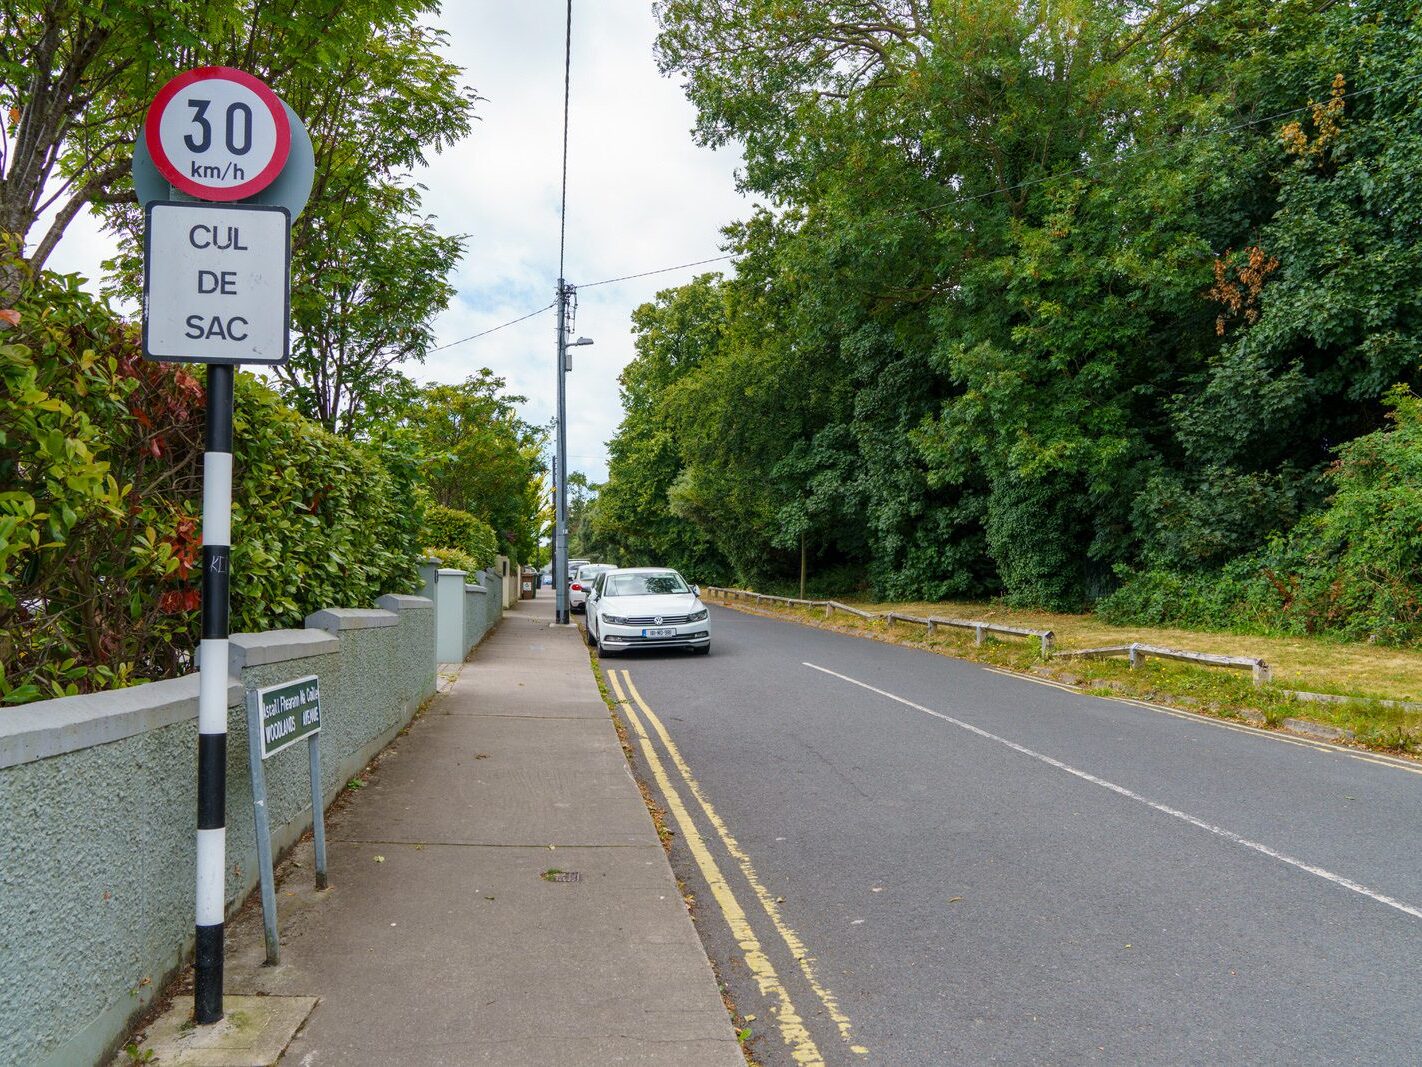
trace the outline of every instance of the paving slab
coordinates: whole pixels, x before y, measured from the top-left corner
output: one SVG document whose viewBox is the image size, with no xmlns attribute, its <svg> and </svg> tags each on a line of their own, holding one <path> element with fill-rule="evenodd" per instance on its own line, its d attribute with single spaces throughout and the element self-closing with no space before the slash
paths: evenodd
<svg viewBox="0 0 1422 1067">
<path fill-rule="evenodd" d="M 229 926 L 227 987 L 230 993 L 317 996 L 320 1002 L 281 1060 L 288 1064 L 651 1064 L 739 1067 L 745 1062 L 708 961 L 622 751 L 575 627 L 551 629 L 552 601 L 522 601 L 481 644 L 449 687 L 327 819 L 329 890 L 314 890 L 309 843 L 298 847 L 282 869 L 277 897 L 282 947 L 282 964 L 264 967 L 260 911 L 253 908 Z"/>
<path fill-rule="evenodd" d="M 199 1027 L 192 1025 L 193 997 L 189 995 L 174 997 L 167 1011 L 147 1027 L 143 1049 L 153 1062 L 170 1067 L 270 1067 L 278 1063 L 294 1035 L 316 1005 L 315 997 L 229 995 L 224 997 L 224 1017 L 215 1024 Z M 127 1054 L 121 1054 L 114 1064 L 133 1062 Z"/>
<path fill-rule="evenodd" d="M 631 788 L 619 741 L 607 722 L 591 719 L 557 720 L 491 717 L 475 728 L 462 731 L 420 730 L 403 739 L 362 794 L 370 801 L 354 807 L 328 835 L 331 840 L 384 840 L 499 845 L 646 845 L 647 810 L 637 790 Z M 429 760 L 437 758 L 449 773 L 429 775 Z"/>
</svg>

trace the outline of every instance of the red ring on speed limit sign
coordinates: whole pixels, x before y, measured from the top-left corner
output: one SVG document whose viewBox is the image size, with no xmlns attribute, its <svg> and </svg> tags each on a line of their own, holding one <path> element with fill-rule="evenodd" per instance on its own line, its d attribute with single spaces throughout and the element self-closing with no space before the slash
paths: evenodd
<svg viewBox="0 0 1422 1067">
<path fill-rule="evenodd" d="M 285 107 L 273 91 L 257 77 L 235 68 L 215 66 L 192 69 L 173 78 L 158 91 L 145 119 L 144 136 L 154 164 L 165 179 L 180 191 L 206 201 L 235 201 L 251 196 L 270 186 L 287 163 L 291 145 L 291 129 Z M 211 109 L 212 99 L 201 96 L 178 98 L 184 91 L 207 81 L 235 83 L 238 91 L 224 90 L 235 99 L 225 108 Z M 185 116 L 169 112 L 171 108 L 187 105 L 192 112 Z M 255 113 L 247 101 L 247 94 L 254 96 L 262 110 Z M 174 136 L 180 122 L 183 137 Z M 259 154 L 248 158 L 254 147 Z M 165 144 L 165 127 L 169 135 Z"/>
</svg>

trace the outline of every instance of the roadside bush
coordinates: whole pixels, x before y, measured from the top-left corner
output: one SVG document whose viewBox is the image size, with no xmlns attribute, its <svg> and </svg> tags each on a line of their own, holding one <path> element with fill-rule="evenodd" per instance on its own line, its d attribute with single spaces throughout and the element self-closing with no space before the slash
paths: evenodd
<svg viewBox="0 0 1422 1067">
<path fill-rule="evenodd" d="M 1079 611 L 1086 600 L 1084 544 L 1090 537 L 1077 497 L 1063 481 L 1044 478 L 1029 480 L 1011 474 L 993 478 L 986 514 L 985 530 L 988 548 L 1004 587 L 1002 600 L 1009 605 L 1061 611 Z"/>
<path fill-rule="evenodd" d="M 185 368 L 140 360 L 137 331 L 78 288 L 78 278 L 43 275 L 27 283 L 8 318 L 14 324 L 0 336 L 0 702 L 11 704 L 118 686 L 179 673 L 191 660 L 197 602 L 179 587 L 198 560 L 196 497 L 200 490 L 202 386 Z"/>
<path fill-rule="evenodd" d="M 429 551 L 437 552 L 439 548 L 451 548 L 465 554 L 477 563 L 476 570 L 492 567 L 498 551 L 496 534 L 489 524 L 468 512 L 432 503 L 425 511 L 423 543 L 438 547 Z"/>
<path fill-rule="evenodd" d="M 252 376 L 238 375 L 234 421 L 234 476 L 231 628 L 233 632 L 299 625 L 307 614 L 328 606 L 367 606 L 385 592 L 411 592 L 417 587 L 422 515 L 410 465 L 391 462 L 374 448 L 338 436 L 284 406 L 278 395 Z"/>
<path fill-rule="evenodd" d="M 1327 476 L 1334 491 L 1324 508 L 1303 518 L 1287 536 L 1274 538 L 1264 549 L 1229 563 L 1218 572 L 1187 574 L 1160 569 L 1127 576 L 1122 587 L 1097 605 L 1098 612 L 1110 622 L 1332 635 L 1353 640 L 1371 640 L 1400 645 L 1422 644 L 1422 398 L 1399 386 L 1388 397 L 1392 427 L 1348 441 Z"/>
<path fill-rule="evenodd" d="M 27 282 L 0 335 L 0 703 L 14 704 L 172 677 L 191 669 L 198 635 L 202 432 L 206 397 L 199 370 L 141 359 L 137 329 L 78 288 L 78 278 L 44 274 Z M 379 594 L 414 589 L 422 514 L 414 484 L 417 463 L 335 437 L 283 407 L 273 393 L 249 375 L 238 375 L 235 422 L 232 630 L 294 625 L 321 606 L 369 604 Z"/>
<path fill-rule="evenodd" d="M 482 569 L 473 557 L 459 549 L 436 547 L 428 547 L 424 549 L 426 557 L 436 559 L 440 567 L 445 568 L 462 570 L 470 573 Z"/>
</svg>

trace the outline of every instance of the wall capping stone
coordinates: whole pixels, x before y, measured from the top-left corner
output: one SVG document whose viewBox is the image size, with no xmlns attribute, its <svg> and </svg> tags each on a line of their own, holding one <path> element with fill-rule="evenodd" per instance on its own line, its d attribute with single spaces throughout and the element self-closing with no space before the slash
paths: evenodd
<svg viewBox="0 0 1422 1067">
<path fill-rule="evenodd" d="M 481 585 L 466 584 L 465 588 L 466 594 L 472 594 L 487 595 L 487 590 Z"/>
<path fill-rule="evenodd" d="M 464 570 L 450 568 L 438 568 L 438 575 L 455 575 L 464 576 L 470 573 Z"/>
<path fill-rule="evenodd" d="M 430 598 L 421 596 L 398 594 L 385 594 L 378 598 L 376 602 L 377 607 L 388 611 L 397 612 L 408 610 L 429 610 L 434 608 L 434 602 Z"/>
<path fill-rule="evenodd" d="M 308 629 L 319 629 L 337 633 L 341 631 L 396 626 L 399 622 L 399 616 L 395 612 L 379 609 L 329 608 L 315 612 L 305 618 L 305 624 Z"/>
<path fill-rule="evenodd" d="M 197 717 L 198 674 L 126 688 L 69 697 L 6 708 L 0 716 L 0 768 L 20 765 L 112 742 Z M 241 706 L 244 698 L 241 684 L 233 679 L 228 686 L 228 708 Z"/>
<path fill-rule="evenodd" d="M 231 634 L 229 650 L 229 673 L 236 675 L 241 669 L 312 656 L 339 653 L 340 639 L 323 629 L 284 629 L 253 633 Z"/>
</svg>

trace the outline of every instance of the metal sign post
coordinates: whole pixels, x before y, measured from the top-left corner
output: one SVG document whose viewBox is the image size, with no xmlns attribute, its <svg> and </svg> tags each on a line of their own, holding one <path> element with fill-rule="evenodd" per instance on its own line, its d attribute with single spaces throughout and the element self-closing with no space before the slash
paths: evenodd
<svg viewBox="0 0 1422 1067">
<path fill-rule="evenodd" d="M 247 691 L 247 708 L 250 769 L 253 789 L 254 819 L 259 862 L 267 963 L 276 965 L 280 959 L 273 863 L 265 781 L 264 760 L 302 739 L 307 738 L 317 890 L 324 890 L 328 886 L 327 875 L 319 737 L 321 722 L 318 676 L 309 676 L 276 686 Z"/>
<path fill-rule="evenodd" d="M 262 81 L 245 72 L 227 67 L 205 67 L 181 73 L 161 88 L 150 106 L 134 160 L 135 188 L 146 208 L 143 349 L 147 358 L 208 364 L 202 516 L 203 562 L 198 724 L 194 1016 L 199 1025 L 222 1019 L 225 852 L 226 757 L 234 376 L 240 363 L 279 364 L 287 359 L 290 218 L 304 206 L 310 187 L 310 142 L 295 115 Z M 262 208 L 234 202 L 262 196 L 287 169 L 295 129 L 301 152 L 295 172 Z M 188 197 L 204 202 L 170 203 Z"/>
</svg>

